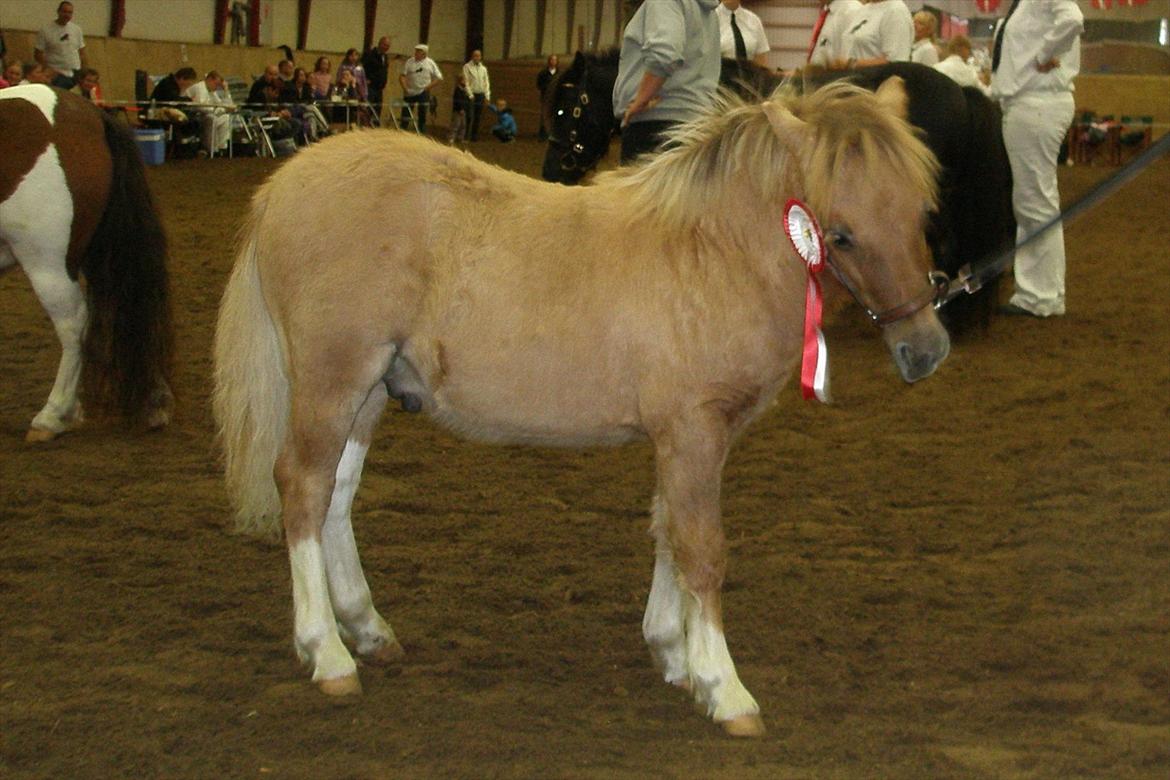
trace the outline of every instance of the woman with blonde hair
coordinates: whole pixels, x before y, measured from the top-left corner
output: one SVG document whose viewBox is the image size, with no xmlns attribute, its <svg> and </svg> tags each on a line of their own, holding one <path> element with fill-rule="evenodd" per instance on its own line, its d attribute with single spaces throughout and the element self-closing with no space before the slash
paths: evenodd
<svg viewBox="0 0 1170 780">
<path fill-rule="evenodd" d="M 921 10 L 913 15 L 914 39 L 911 51 L 911 61 L 930 66 L 936 65 L 939 61 L 936 39 L 938 24 L 937 16 L 926 10 Z"/>
</svg>

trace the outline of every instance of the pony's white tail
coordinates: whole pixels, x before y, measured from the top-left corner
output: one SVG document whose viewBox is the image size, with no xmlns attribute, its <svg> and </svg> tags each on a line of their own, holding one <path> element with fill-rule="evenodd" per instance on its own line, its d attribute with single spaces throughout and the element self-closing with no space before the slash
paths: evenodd
<svg viewBox="0 0 1170 780">
<path fill-rule="evenodd" d="M 213 408 L 224 456 L 227 488 L 235 512 L 236 528 L 239 532 L 274 537 L 280 536 L 280 501 L 273 474 L 275 460 L 285 437 L 289 410 L 289 384 L 285 371 L 282 344 L 263 297 L 257 263 L 255 229 L 257 216 L 254 212 L 248 236 L 237 259 L 221 303 L 215 337 Z"/>
</svg>

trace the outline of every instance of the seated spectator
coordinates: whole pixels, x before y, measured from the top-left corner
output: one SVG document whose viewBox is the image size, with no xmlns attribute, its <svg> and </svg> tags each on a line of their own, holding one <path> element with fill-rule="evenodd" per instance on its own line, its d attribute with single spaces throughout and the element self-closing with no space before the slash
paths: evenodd
<svg viewBox="0 0 1170 780">
<path fill-rule="evenodd" d="M 236 107 L 221 75 L 212 69 L 203 80 L 195 83 L 188 88 L 185 95 L 192 103 L 192 111 L 197 114 L 203 150 L 210 156 L 225 151 L 228 147 L 231 135 L 231 118 L 229 114 Z"/>
<path fill-rule="evenodd" d="M 276 139 L 289 137 L 300 138 L 303 142 L 307 142 L 303 121 L 293 116 L 291 109 L 281 104 L 281 95 L 284 85 L 280 78 L 277 65 L 273 64 L 266 67 L 264 74 L 254 82 L 249 92 L 248 107 L 278 121 L 268 124 L 267 131 L 270 137 Z"/>
<path fill-rule="evenodd" d="M 972 53 L 970 40 L 966 36 L 956 35 L 947 43 L 947 50 L 948 56 L 934 67 L 962 86 L 969 86 L 978 88 L 986 95 L 990 96 L 990 89 L 988 85 L 983 83 L 976 68 L 969 63 Z"/>
<path fill-rule="evenodd" d="M 281 102 L 287 104 L 293 116 L 301 119 L 304 124 L 305 133 L 309 141 L 318 141 L 321 137 L 329 135 L 328 122 L 320 109 L 314 102 L 306 71 L 302 68 L 294 68 L 291 80 L 285 82 L 281 94 Z"/>
<path fill-rule="evenodd" d="M 338 106 L 334 108 L 334 121 L 338 121 L 340 114 L 348 126 L 354 118 L 359 125 L 366 126 L 370 125 L 369 112 L 361 96 L 359 88 L 354 71 L 339 65 L 337 82 L 334 86 L 332 99 L 338 101 L 349 101 L 359 105 L 342 107 Z"/>
<path fill-rule="evenodd" d="M 21 61 L 17 60 L 9 61 L 3 70 L 2 77 L 7 86 L 14 86 L 20 83 L 23 76 L 23 65 Z"/>
<path fill-rule="evenodd" d="M 509 108 L 506 100 L 498 99 L 495 105 L 488 104 L 489 108 L 497 115 L 497 122 L 491 129 L 492 134 L 499 140 L 505 143 L 514 141 L 518 128 L 511 109 Z"/>
<path fill-rule="evenodd" d="M 360 61 L 360 55 L 357 49 L 353 48 L 346 51 L 344 60 L 338 67 L 338 83 L 340 83 L 342 75 L 348 72 L 352 74 L 357 98 L 363 101 L 368 101 L 368 85 L 364 67 Z"/>
<path fill-rule="evenodd" d="M 278 64 L 278 72 L 281 79 L 287 84 L 292 82 L 295 74 L 295 63 L 290 59 L 282 59 Z"/>
<path fill-rule="evenodd" d="M 77 71 L 75 75 L 79 91 L 82 96 L 94 103 L 98 105 L 102 104 L 98 70 L 86 67 Z"/>
<path fill-rule="evenodd" d="M 36 61 L 24 63 L 22 69 L 22 76 L 18 83 L 21 85 L 32 84 L 40 84 L 51 85 L 55 74 L 51 69 L 37 62 Z"/>
<path fill-rule="evenodd" d="M 184 67 L 158 81 L 151 94 L 150 98 L 153 102 L 163 105 L 191 102 L 184 93 L 199 79 L 193 67 Z"/>
<path fill-rule="evenodd" d="M 312 97 L 316 100 L 326 100 L 330 97 L 333 85 L 332 64 L 328 57 L 322 56 L 316 60 L 313 72 L 308 77 L 308 82 L 312 91 Z"/>
</svg>

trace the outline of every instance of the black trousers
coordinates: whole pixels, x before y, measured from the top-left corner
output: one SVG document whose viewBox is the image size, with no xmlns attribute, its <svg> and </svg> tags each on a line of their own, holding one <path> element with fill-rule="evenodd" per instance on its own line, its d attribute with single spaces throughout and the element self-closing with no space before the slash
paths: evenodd
<svg viewBox="0 0 1170 780">
<path fill-rule="evenodd" d="M 404 102 L 415 104 L 415 113 L 418 123 L 418 128 L 420 133 L 425 133 L 426 127 L 426 117 L 430 102 L 430 96 L 429 91 L 426 90 L 414 96 L 404 96 Z M 400 126 L 404 129 L 409 128 L 409 116 L 406 108 L 404 108 L 401 115 Z"/>
<path fill-rule="evenodd" d="M 478 138 L 480 119 L 483 112 L 486 99 L 485 93 L 474 93 L 473 98 L 470 104 L 470 114 L 468 118 L 468 136 L 471 141 L 476 141 Z"/>
<path fill-rule="evenodd" d="M 633 122 L 621 129 L 621 149 L 620 164 L 624 165 L 630 162 L 640 155 L 655 151 L 662 143 L 666 131 L 679 123 L 674 121 L 655 120 L 651 121 Z"/>
</svg>

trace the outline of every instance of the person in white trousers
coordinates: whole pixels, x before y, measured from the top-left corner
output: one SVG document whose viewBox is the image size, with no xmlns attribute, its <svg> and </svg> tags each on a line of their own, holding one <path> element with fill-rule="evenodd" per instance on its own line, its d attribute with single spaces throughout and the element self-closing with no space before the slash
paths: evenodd
<svg viewBox="0 0 1170 780">
<path fill-rule="evenodd" d="M 1013 176 L 1013 206 L 1018 226 L 1017 244 L 1060 215 L 1057 169 L 1058 151 L 1074 116 L 1073 79 L 1080 70 L 1080 36 L 1084 28 L 1083 15 L 1074 0 L 1014 0 L 1006 17 L 997 28 L 993 40 L 992 95 L 1000 101 L 1003 111 L 1003 134 Z M 1065 247 L 1062 227 L 1059 223 L 1045 234 L 1016 251 L 1014 265 L 1015 290 L 1008 304 L 1001 308 L 1000 313 L 1048 317 L 1065 314 Z"/>
</svg>

